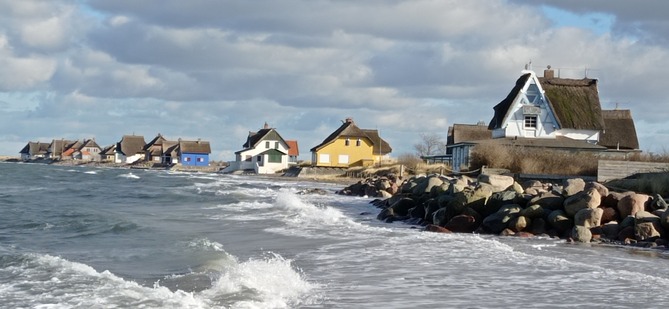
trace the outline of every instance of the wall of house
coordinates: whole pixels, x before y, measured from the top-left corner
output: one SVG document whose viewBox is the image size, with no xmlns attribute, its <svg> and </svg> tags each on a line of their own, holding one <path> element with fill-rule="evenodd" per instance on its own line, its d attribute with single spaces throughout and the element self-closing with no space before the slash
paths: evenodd
<svg viewBox="0 0 669 309">
<path fill-rule="evenodd" d="M 589 141 L 594 143 L 599 141 L 600 132 L 596 130 L 585 130 L 567 129 L 563 129 L 556 132 L 556 136 L 561 136 L 576 140 L 582 140 Z"/>
<path fill-rule="evenodd" d="M 259 174 L 273 174 L 279 171 L 286 169 L 288 166 L 288 156 L 286 155 L 281 156 L 281 162 L 269 162 L 269 155 L 264 154 L 256 166 L 257 167 L 256 172 Z"/>
<path fill-rule="evenodd" d="M 465 144 L 460 144 L 452 148 L 452 167 L 454 172 L 460 172 L 464 169 L 468 169 L 470 164 L 471 150 L 473 147 L 473 145 Z"/>
<path fill-rule="evenodd" d="M 208 166 L 209 164 L 209 155 L 207 154 L 193 153 L 182 153 L 181 158 L 181 164 L 185 166 Z"/>
<path fill-rule="evenodd" d="M 360 138 L 360 146 L 356 145 L 357 139 L 349 139 L 349 144 L 346 146 L 346 138 L 340 136 L 340 138 L 318 150 L 312 158 L 312 165 L 320 166 L 344 167 L 369 165 L 373 164 L 374 160 L 372 144 L 367 138 Z"/>
</svg>

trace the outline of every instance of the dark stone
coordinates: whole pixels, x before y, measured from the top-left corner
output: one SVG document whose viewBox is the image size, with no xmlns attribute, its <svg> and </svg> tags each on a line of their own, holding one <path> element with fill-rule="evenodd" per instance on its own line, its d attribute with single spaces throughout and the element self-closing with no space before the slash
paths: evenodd
<svg viewBox="0 0 669 309">
<path fill-rule="evenodd" d="M 601 224 L 605 224 L 609 222 L 614 221 L 618 222 L 620 219 L 620 217 L 616 208 L 612 207 L 602 207 L 603 211 L 602 217 L 601 220 Z"/>
<path fill-rule="evenodd" d="M 450 220 L 443 226 L 452 232 L 465 233 L 470 233 L 474 231 L 477 227 L 476 220 L 474 217 L 466 215 L 457 215 Z"/>
<path fill-rule="evenodd" d="M 543 208 L 553 211 L 554 210 L 558 210 L 563 209 L 564 197 L 555 194 L 551 192 L 546 192 L 532 198 L 528 203 L 531 205 L 539 205 Z"/>
<path fill-rule="evenodd" d="M 435 232 L 440 233 L 451 233 L 453 232 L 443 227 L 436 225 L 430 224 L 425 227 L 425 231 Z"/>
<path fill-rule="evenodd" d="M 618 240 L 621 241 L 626 241 L 627 239 L 631 239 L 635 241 L 636 243 L 635 236 L 635 231 L 634 226 L 629 226 L 621 229 L 618 234 Z"/>
<path fill-rule="evenodd" d="M 417 218 L 421 219 L 421 220 L 425 218 L 425 207 L 422 205 L 417 205 L 409 210 L 409 216 L 412 218 Z"/>
<path fill-rule="evenodd" d="M 416 206 L 416 204 L 414 200 L 410 198 L 403 198 L 398 201 L 390 206 L 389 208 L 393 210 L 395 215 L 400 216 L 407 216 L 409 212 L 409 208 L 410 209 Z"/>
</svg>

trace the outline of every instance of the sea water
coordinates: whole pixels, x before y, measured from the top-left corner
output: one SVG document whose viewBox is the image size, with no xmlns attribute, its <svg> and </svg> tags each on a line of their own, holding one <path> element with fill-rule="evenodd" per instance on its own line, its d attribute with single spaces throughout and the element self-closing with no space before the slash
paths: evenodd
<svg viewBox="0 0 669 309">
<path fill-rule="evenodd" d="M 343 186 L 281 178 L 158 171 L 6 163 L 0 165 L 0 308 L 433 308 L 555 308 L 578 307 L 605 308 L 666 308 L 669 297 L 669 255 L 664 251 L 569 244 L 557 239 L 530 239 L 470 234 L 443 234 L 423 232 L 419 228 L 401 223 L 386 224 L 375 219 L 378 210 L 369 204 L 371 199 L 334 195 Z M 300 194 L 316 187 L 328 191 L 326 195 Z"/>
</svg>

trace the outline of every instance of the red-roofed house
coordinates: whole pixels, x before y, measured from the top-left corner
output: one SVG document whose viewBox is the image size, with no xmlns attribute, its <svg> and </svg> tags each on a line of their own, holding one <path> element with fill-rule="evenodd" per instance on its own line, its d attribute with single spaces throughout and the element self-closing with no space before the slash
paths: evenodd
<svg viewBox="0 0 669 309">
<path fill-rule="evenodd" d="M 299 151 L 298 143 L 297 140 L 287 140 L 286 143 L 287 143 L 289 148 L 288 151 L 288 157 L 289 155 L 288 161 L 289 165 L 296 165 L 298 161 Z"/>
</svg>

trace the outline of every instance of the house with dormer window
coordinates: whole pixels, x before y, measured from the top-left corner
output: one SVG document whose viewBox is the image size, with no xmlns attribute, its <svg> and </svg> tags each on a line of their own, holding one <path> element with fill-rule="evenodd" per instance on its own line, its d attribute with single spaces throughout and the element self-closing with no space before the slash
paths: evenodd
<svg viewBox="0 0 669 309">
<path fill-rule="evenodd" d="M 490 137 L 479 134 L 479 139 L 465 140 L 448 144 L 447 149 L 452 161 L 453 169 L 457 171 L 468 166 L 472 148 L 479 144 L 493 144 L 497 146 L 530 147 L 559 151 L 582 152 L 595 152 L 599 155 L 616 155 L 639 151 L 635 127 L 629 110 L 602 111 L 596 79 L 568 79 L 556 77 L 550 66 L 544 72 L 544 76 L 540 77 L 530 70 L 524 70 L 507 96 L 493 108 L 494 114 L 488 126 Z M 455 140 L 449 136 L 449 142 Z"/>
<path fill-rule="evenodd" d="M 370 166 L 381 161 L 385 157 L 393 151 L 388 143 L 380 137 L 378 130 L 370 129 L 362 129 L 357 126 L 352 118 L 348 118 L 343 121 L 341 126 L 337 129 L 318 145 L 311 149 L 312 155 L 312 165 L 322 167 L 343 167 Z"/>
<path fill-rule="evenodd" d="M 246 141 L 243 145 L 243 149 L 235 152 L 235 161 L 229 162 L 229 166 L 222 171 L 228 173 L 244 171 L 259 174 L 272 174 L 289 168 L 289 155 L 291 146 L 278 132 L 275 128 L 271 128 L 266 122 L 262 129 L 256 132 L 250 131 Z M 293 144 L 297 147 L 297 141 Z"/>
</svg>

